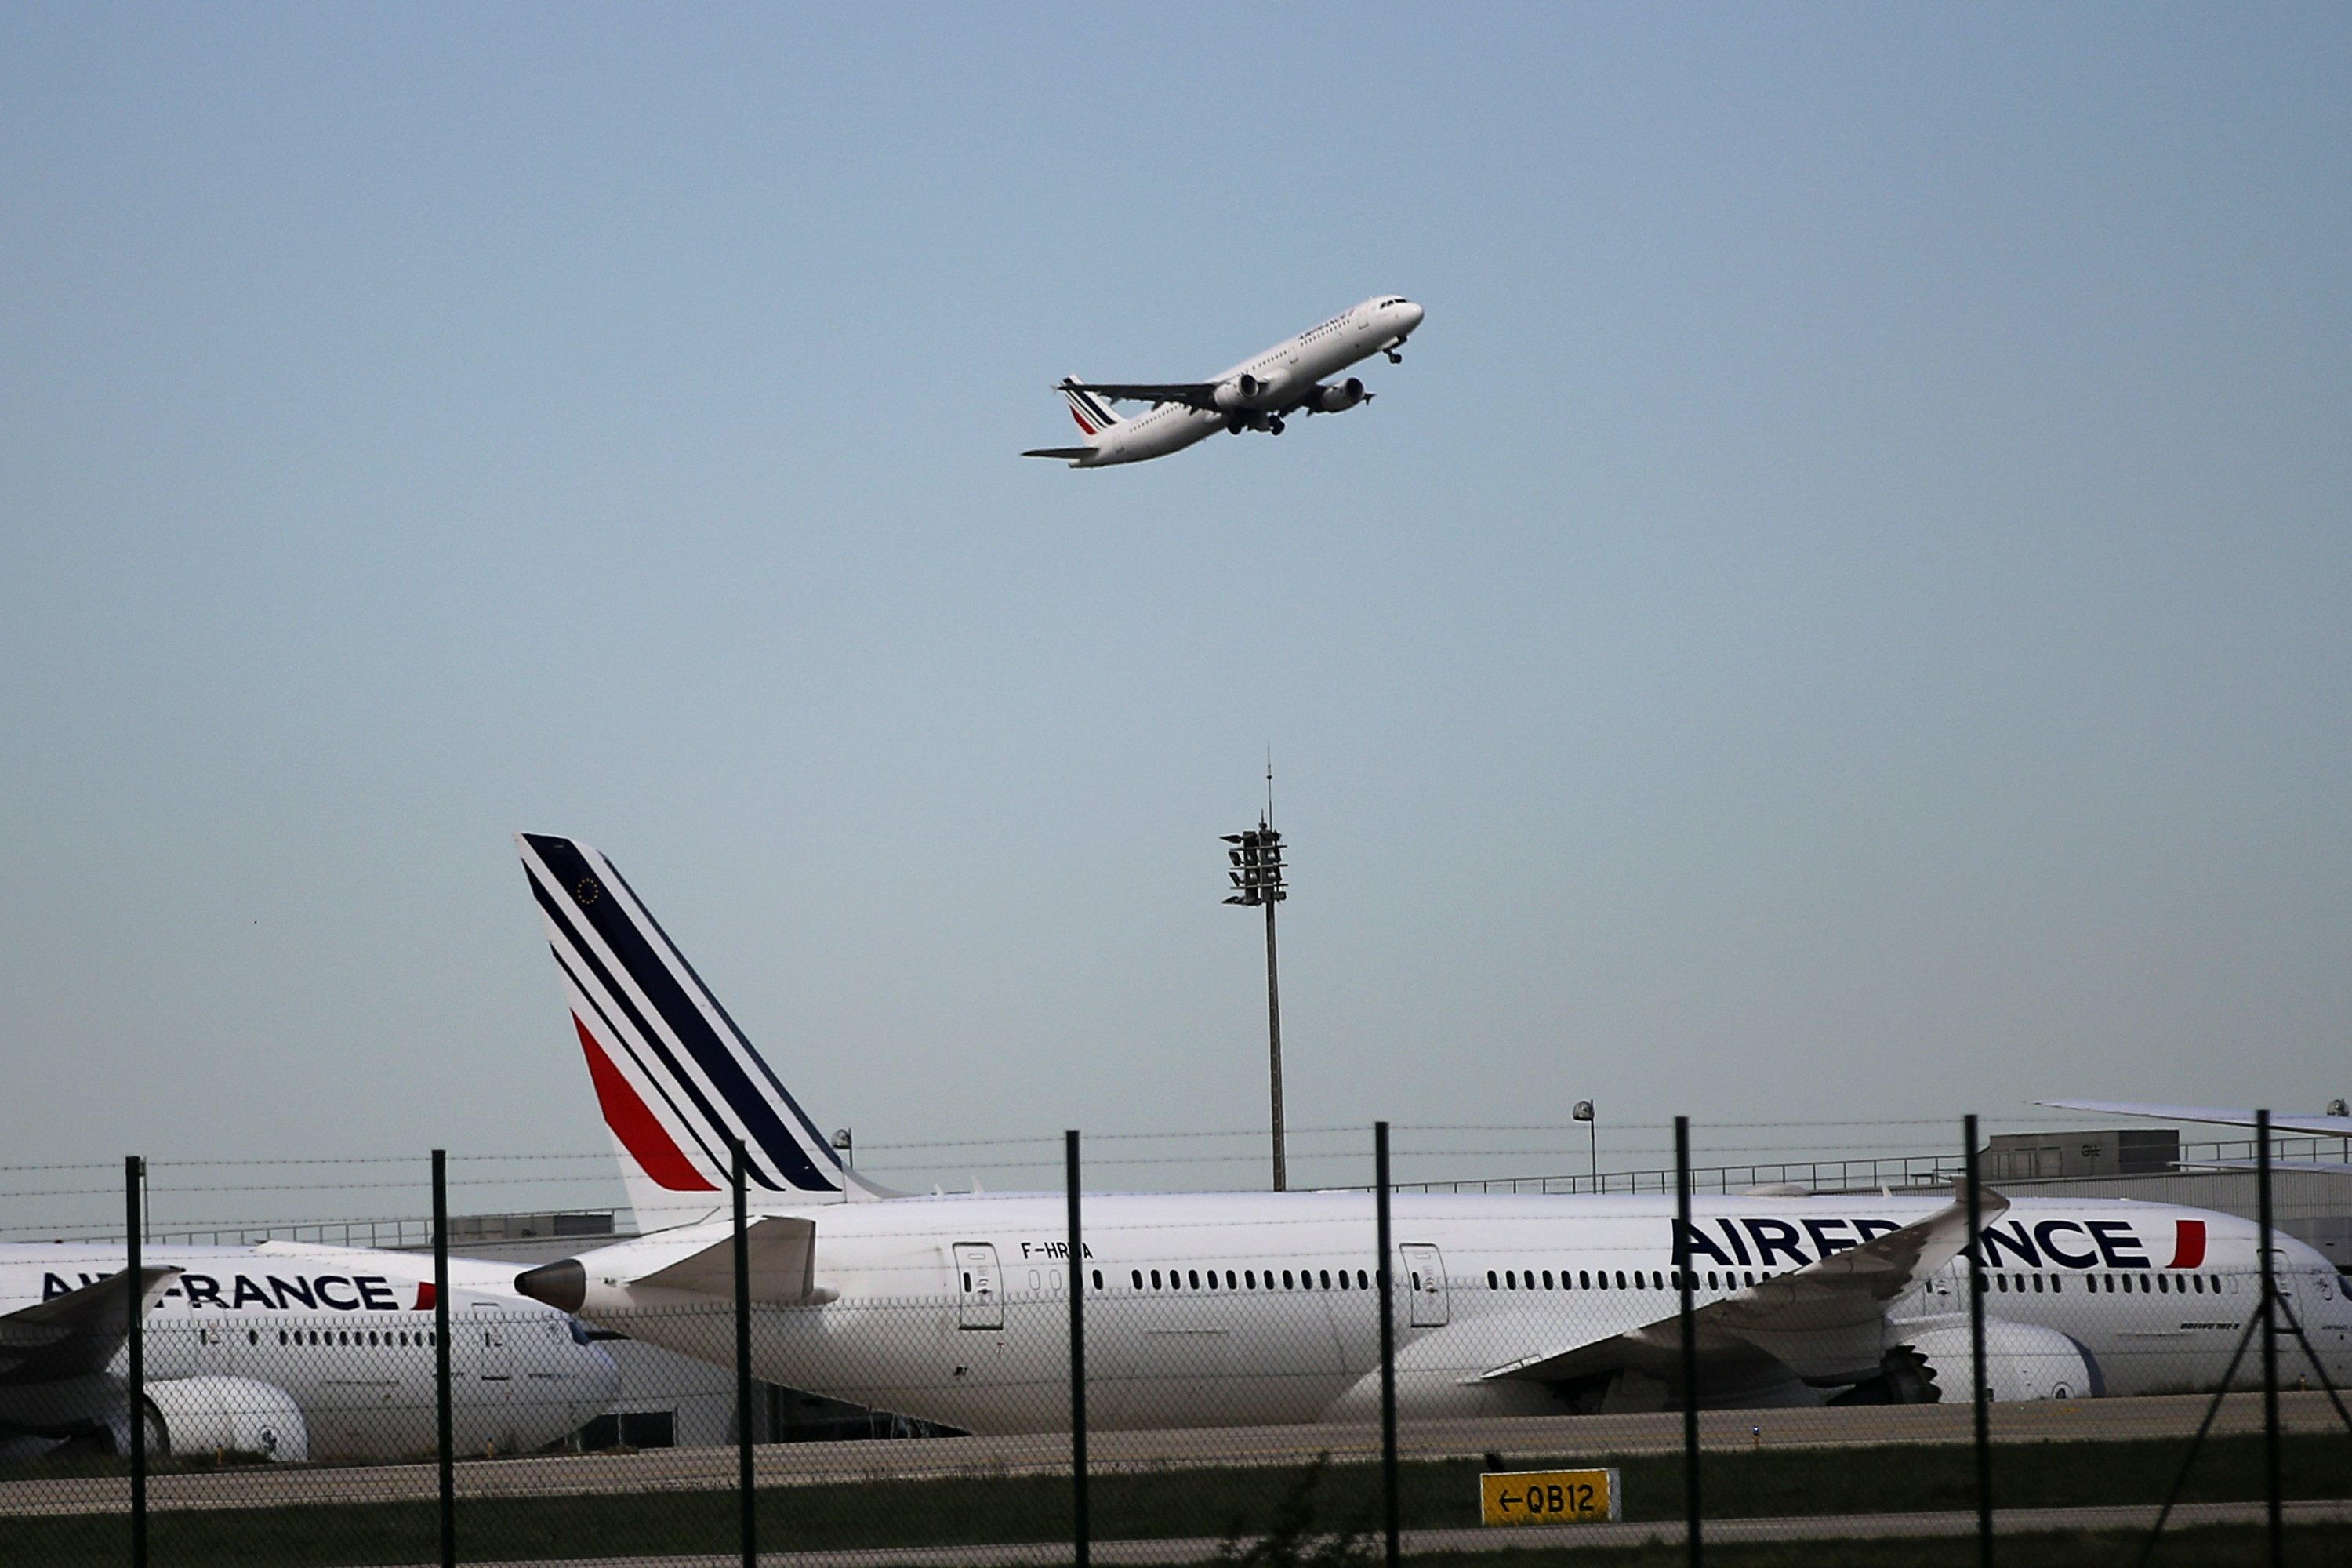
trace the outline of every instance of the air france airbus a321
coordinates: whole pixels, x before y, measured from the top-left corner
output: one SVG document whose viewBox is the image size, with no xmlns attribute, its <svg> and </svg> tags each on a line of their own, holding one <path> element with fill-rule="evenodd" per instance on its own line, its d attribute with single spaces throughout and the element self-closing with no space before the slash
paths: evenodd
<svg viewBox="0 0 2352 1568">
<path fill-rule="evenodd" d="M 1033 449 L 1023 456 L 1066 459 L 1075 468 L 1144 461 L 1181 450 L 1222 429 L 1236 435 L 1246 429 L 1281 435 L 1290 414 L 1338 413 L 1370 402 L 1373 395 L 1356 376 L 1334 383 L 1326 379 L 1378 353 L 1400 363 L 1400 349 L 1423 319 L 1423 307 L 1397 295 L 1373 298 L 1226 371 L 1209 382 L 1084 384 L 1073 375 L 1057 384 L 1086 442 L 1080 447 Z M 1148 401 L 1154 406 L 1139 416 L 1122 419 L 1107 405 L 1115 401 Z"/>
<path fill-rule="evenodd" d="M 1374 1200 L 1365 1192 L 1086 1195 L 1078 1257 L 1067 1243 L 1064 1194 L 893 1194 L 845 1166 L 606 858 L 575 839 L 524 835 L 518 843 L 642 1236 L 519 1276 L 521 1293 L 690 1355 L 710 1356 L 732 1291 L 731 1146 L 747 1151 L 754 1371 L 761 1378 L 977 1432 L 1055 1429 L 1067 1421 L 1063 1373 L 1069 1289 L 1086 1292 L 1092 1420 L 1116 1426 L 1305 1423 L 1376 1412 L 1380 1387 Z M 1927 1402 L 1970 1395 L 1966 1202 L 1938 1195 L 1696 1195 L 1686 1231 L 1667 1195 L 1396 1194 L 1392 1205 L 1399 1409 L 1408 1415 L 1511 1415 L 1659 1408 L 1683 1401 L 1676 1272 L 1694 1276 L 1703 1405 Z M 2170 1205 L 2115 1200 L 2010 1199 L 1984 1191 L 1980 1243 L 1989 1285 L 1987 1376 L 1998 1399 L 2033 1400 L 2209 1387 L 2222 1382 L 2259 1300 L 2260 1241 L 2252 1221 Z M 2336 1384 L 2352 1379 L 2352 1319 L 2336 1270 L 2307 1245 L 2275 1232 L 2270 1244 L 2284 1300 Z M 2311 1360 L 2288 1338 L 2283 1376 L 2310 1375 Z"/>
</svg>

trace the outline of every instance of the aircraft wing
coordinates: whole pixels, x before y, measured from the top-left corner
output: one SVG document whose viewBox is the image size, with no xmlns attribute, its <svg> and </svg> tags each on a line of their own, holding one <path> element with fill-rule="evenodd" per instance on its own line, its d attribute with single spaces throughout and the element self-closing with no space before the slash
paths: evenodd
<svg viewBox="0 0 2352 1568">
<path fill-rule="evenodd" d="M 1954 1203 L 1928 1217 L 1699 1308 L 1694 1313 L 1701 1354 L 1762 1351 L 1806 1379 L 1818 1382 L 1857 1381 L 1877 1373 L 1884 1352 L 1883 1327 L 1887 1306 L 1962 1253 L 1969 1243 L 1965 1194 L 1957 1190 Z M 1680 1348 L 1678 1312 L 1622 1333 L 1525 1358 L 1487 1371 L 1483 1378 L 1556 1382 L 1637 1363 L 1654 1366 Z M 1986 1189 L 1980 1193 L 1980 1216 L 1987 1223 L 2009 1207 L 2008 1199 Z"/>
<path fill-rule="evenodd" d="M 0 1318 L 0 1384 L 25 1384 L 50 1382 L 102 1372 L 124 1342 L 130 1321 L 124 1271 Z M 143 1307 L 161 1285 L 181 1272 L 175 1268 L 147 1267 L 141 1270 L 141 1298 Z"/>
<path fill-rule="evenodd" d="M 1216 383 L 1163 384 L 1113 384 L 1065 382 L 1057 385 L 1057 391 L 1078 387 L 1097 396 L 1118 400 L 1146 401 L 1157 404 L 1174 403 L 1213 412 Z"/>
<path fill-rule="evenodd" d="M 2104 1114 L 2253 1128 L 2256 1117 L 2251 1110 L 2097 1100 L 2055 1100 L 2033 1102 L 2042 1106 L 2095 1112 Z M 2335 1137 L 2352 1136 L 2352 1116 L 2281 1114 L 2273 1112 L 2271 1119 L 2272 1132 Z"/>
</svg>

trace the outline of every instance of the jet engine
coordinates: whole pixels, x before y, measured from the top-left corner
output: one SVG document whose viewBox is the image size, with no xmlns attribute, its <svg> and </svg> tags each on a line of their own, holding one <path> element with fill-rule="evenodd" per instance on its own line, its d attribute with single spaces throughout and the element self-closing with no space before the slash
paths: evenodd
<svg viewBox="0 0 2352 1568">
<path fill-rule="evenodd" d="M 2079 1342 L 2057 1330 L 1997 1319 L 1986 1320 L 1986 1378 L 1990 1398 L 2007 1402 L 2063 1400 L 2098 1395 L 2104 1386 L 2096 1364 Z M 1885 1354 L 1880 1375 L 1837 1396 L 1831 1403 L 1843 1405 L 1964 1402 L 1972 1397 L 1974 1376 L 1970 1334 L 1966 1322 L 1919 1329 Z"/>
<path fill-rule="evenodd" d="M 221 1451 L 261 1455 L 274 1461 L 304 1461 L 309 1458 L 307 1428 L 300 1410 L 289 1394 L 276 1385 L 249 1379 L 222 1376 L 201 1376 L 151 1383 L 145 1390 L 161 1432 L 163 1452 L 187 1455 Z"/>
<path fill-rule="evenodd" d="M 1336 413 L 1353 407 L 1365 401 L 1367 395 L 1363 383 L 1358 378 L 1350 377 L 1342 384 L 1319 384 L 1312 393 L 1308 406 L 1317 413 Z"/>
<path fill-rule="evenodd" d="M 1229 381 L 1219 384 L 1213 392 L 1213 400 L 1218 410 L 1229 413 L 1243 411 L 1252 407 L 1265 391 L 1265 384 L 1252 374 L 1243 374 Z"/>
</svg>

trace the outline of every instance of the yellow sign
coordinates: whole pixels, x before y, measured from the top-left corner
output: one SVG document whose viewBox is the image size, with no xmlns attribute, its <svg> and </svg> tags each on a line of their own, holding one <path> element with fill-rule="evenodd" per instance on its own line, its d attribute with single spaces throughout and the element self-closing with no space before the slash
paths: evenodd
<svg viewBox="0 0 2352 1568">
<path fill-rule="evenodd" d="M 1613 1521 L 1619 1519 L 1618 1470 L 1607 1469 L 1486 1473 L 1480 1476 L 1482 1521 L 1489 1526 Z"/>
</svg>

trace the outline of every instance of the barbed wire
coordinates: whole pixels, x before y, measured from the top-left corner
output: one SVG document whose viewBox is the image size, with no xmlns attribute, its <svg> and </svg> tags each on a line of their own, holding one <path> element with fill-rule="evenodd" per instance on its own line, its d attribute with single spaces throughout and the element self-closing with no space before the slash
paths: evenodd
<svg viewBox="0 0 2352 1568">
<path fill-rule="evenodd" d="M 378 1164 L 423 1164 L 430 1159 L 427 1154 L 362 1154 L 222 1159 L 147 1156 L 150 1175 L 160 1166 L 184 1169 L 318 1167 Z M 1855 1128 L 1951 1127 L 1952 1118 L 1893 1118 L 1885 1119 L 1819 1119 L 1738 1122 L 1694 1122 L 1694 1133 Z M 1061 1147 L 1061 1137 L 1057 1134 L 998 1138 L 872 1142 L 860 1145 L 862 1151 L 875 1153 L 964 1148 Z M 1392 1137 L 1420 1132 L 1549 1132 L 1583 1136 L 1594 1123 L 1571 1121 L 1563 1123 L 1391 1123 Z M 1267 1129 L 1258 1126 L 1245 1129 L 1087 1132 L 1087 1142 L 1265 1138 Z M 448 1163 L 550 1162 L 603 1163 L 613 1158 L 609 1149 L 600 1151 L 447 1154 Z M 0 1163 L 0 1173 L 121 1171 L 120 1161 Z M 2063 1116 L 2006 1116 L 1987 1120 L 1987 1127 L 2074 1124 L 2094 1112 Z M 1368 1134 L 1369 1123 L 1286 1128 L 1290 1139 Z M 1673 1131 L 1673 1122 L 1609 1121 L 1600 1124 L 1604 1133 Z M 1481 1149 L 1463 1152 L 1475 1154 L 1517 1152 Z"/>
</svg>

